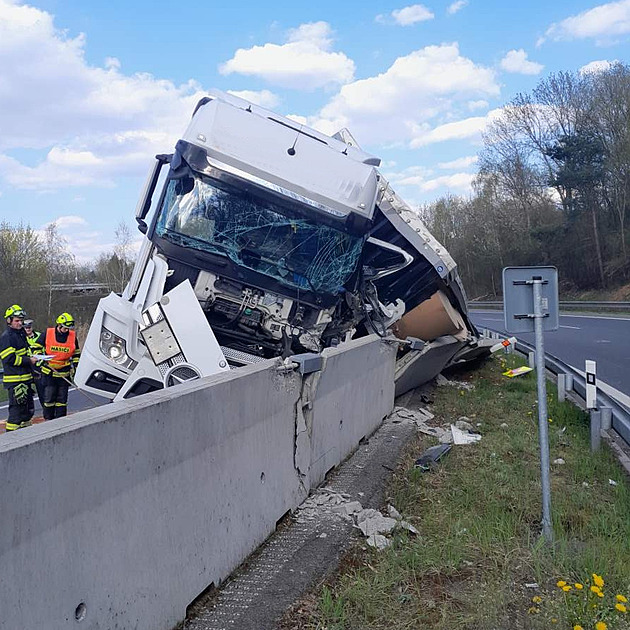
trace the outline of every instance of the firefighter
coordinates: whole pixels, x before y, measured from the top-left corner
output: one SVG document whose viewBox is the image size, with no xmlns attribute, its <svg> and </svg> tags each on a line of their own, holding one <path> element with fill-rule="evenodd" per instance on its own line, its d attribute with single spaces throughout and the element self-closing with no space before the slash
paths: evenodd
<svg viewBox="0 0 630 630">
<path fill-rule="evenodd" d="M 72 315 L 66 312 L 58 316 L 56 320 L 56 326 L 47 329 L 44 340 L 45 344 L 45 353 L 52 356 L 51 360 L 43 362 L 41 369 L 44 388 L 44 396 L 42 404 L 44 420 L 48 420 L 65 416 L 67 412 L 67 402 L 69 382 L 73 375 L 80 356 L 80 351 L 74 329 L 75 323 Z"/>
<path fill-rule="evenodd" d="M 38 331 L 33 331 L 33 319 L 25 319 L 23 325 L 30 351 L 29 355 L 45 355 L 45 341 L 43 333 Z M 41 368 L 41 361 L 34 365 L 33 372 L 34 383 L 40 403 L 43 407 L 44 393 L 44 388 L 42 379 Z"/>
<path fill-rule="evenodd" d="M 30 426 L 34 410 L 33 394 L 31 387 L 33 379 L 32 365 L 37 361 L 29 355 L 29 347 L 23 327 L 25 312 L 19 305 L 15 304 L 7 308 L 4 315 L 7 323 L 7 327 L 0 337 L 0 356 L 3 368 L 3 387 L 8 391 L 9 411 L 6 427 L 6 432 Z"/>
</svg>

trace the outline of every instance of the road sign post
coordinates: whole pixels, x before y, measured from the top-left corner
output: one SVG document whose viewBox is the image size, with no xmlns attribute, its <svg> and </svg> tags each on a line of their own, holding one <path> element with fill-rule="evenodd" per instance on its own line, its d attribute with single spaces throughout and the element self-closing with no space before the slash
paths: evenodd
<svg viewBox="0 0 630 630">
<path fill-rule="evenodd" d="M 547 403 L 545 372 L 544 337 L 543 332 L 547 330 L 558 330 L 558 304 L 557 271 L 554 267 L 508 267 L 503 270 L 503 285 L 505 328 L 508 333 L 535 332 L 535 361 L 537 377 L 538 419 L 541 471 L 542 501 L 542 529 L 545 539 L 550 543 L 553 539 L 553 533 L 551 516 L 550 467 Z"/>
</svg>

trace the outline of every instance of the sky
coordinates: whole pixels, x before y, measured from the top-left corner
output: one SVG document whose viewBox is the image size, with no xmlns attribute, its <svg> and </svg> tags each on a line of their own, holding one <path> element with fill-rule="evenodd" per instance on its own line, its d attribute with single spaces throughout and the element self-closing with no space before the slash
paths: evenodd
<svg viewBox="0 0 630 630">
<path fill-rule="evenodd" d="M 190 0 L 182 4 L 157 0 L 42 0 L 32 4 L 14 0 L 0 0 L 0 221 L 22 222 L 40 231 L 53 220 L 79 262 L 87 262 L 113 247 L 115 228 L 123 220 L 132 228 L 136 202 L 156 153 L 170 153 L 184 131 L 197 101 L 212 87 L 231 92 L 331 134 L 346 126 L 364 149 L 382 158 L 381 170 L 412 207 L 447 194 L 469 194 L 484 127 L 516 93 L 531 91 L 542 78 L 555 71 L 596 71 L 614 60 L 630 63 L 630 0 L 602 3 L 585 0 L 506 2 L 502 0 L 428 0 L 422 4 L 344 0 L 240 2 Z"/>
</svg>

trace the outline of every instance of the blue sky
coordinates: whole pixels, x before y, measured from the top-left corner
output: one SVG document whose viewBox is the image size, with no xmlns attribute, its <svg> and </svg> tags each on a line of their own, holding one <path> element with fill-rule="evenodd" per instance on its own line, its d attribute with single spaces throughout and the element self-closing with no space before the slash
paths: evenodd
<svg viewBox="0 0 630 630">
<path fill-rule="evenodd" d="M 78 260 L 86 261 L 111 248 L 115 226 L 123 219 L 130 224 L 139 192 L 155 152 L 170 152 L 186 125 L 195 102 L 210 88 L 229 90 L 330 133 L 346 125 L 365 149 L 383 158 L 383 171 L 412 205 L 428 201 L 446 193 L 469 194 L 482 130 L 498 109 L 520 91 L 530 91 L 543 76 L 560 69 L 577 71 L 594 62 L 630 61 L 630 0 L 602 3 L 582 0 L 516 3 L 490 0 L 428 1 L 423 3 L 346 1 L 240 3 L 212 2 L 173 3 L 162 0 L 40 0 L 33 4 L 10 0 L 0 0 L 0 220 L 23 221 L 38 229 L 55 219 Z"/>
</svg>

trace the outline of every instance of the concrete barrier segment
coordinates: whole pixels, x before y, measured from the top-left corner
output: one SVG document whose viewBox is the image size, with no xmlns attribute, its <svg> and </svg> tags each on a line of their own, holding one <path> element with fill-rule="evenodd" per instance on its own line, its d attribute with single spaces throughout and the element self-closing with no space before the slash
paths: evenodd
<svg viewBox="0 0 630 630">
<path fill-rule="evenodd" d="M 274 529 L 277 521 L 306 497 L 308 490 L 355 448 L 361 438 L 374 430 L 393 407 L 395 346 L 367 337 L 324 352 L 324 370 L 303 378 L 297 370 L 278 371 L 276 360 L 253 365 L 28 428 L 0 439 L 0 572 L 0 629 L 5 630 L 45 628 L 51 630 L 68 629 L 79 621 L 89 628 L 134 628 L 138 630 L 169 630 L 184 618 L 187 605 L 211 584 L 220 584 Z M 312 379 L 306 396 L 305 379 Z"/>
</svg>

